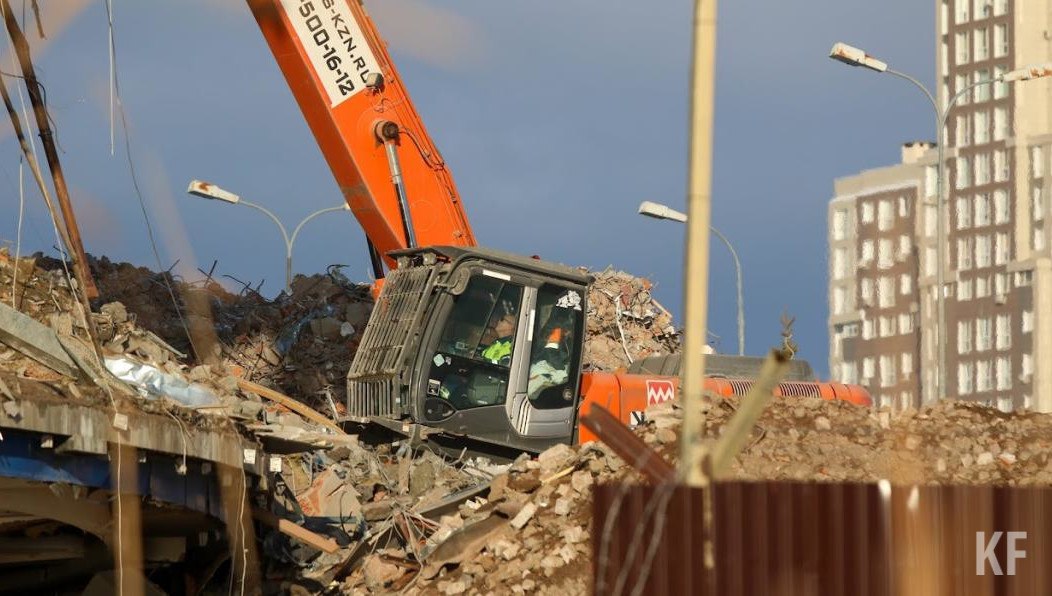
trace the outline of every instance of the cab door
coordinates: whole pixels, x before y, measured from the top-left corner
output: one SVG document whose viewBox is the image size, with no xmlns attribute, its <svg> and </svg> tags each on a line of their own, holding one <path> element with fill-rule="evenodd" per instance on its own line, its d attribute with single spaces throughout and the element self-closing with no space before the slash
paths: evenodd
<svg viewBox="0 0 1052 596">
<path fill-rule="evenodd" d="M 520 375 L 514 398 L 508 403 L 508 416 L 518 435 L 527 439 L 557 439 L 568 443 L 573 435 L 579 394 L 580 366 L 583 348 L 584 316 L 585 305 L 583 289 L 543 282 L 536 288 L 528 305 L 526 348 L 522 365 L 524 373 Z"/>
<path fill-rule="evenodd" d="M 523 359 L 527 317 L 524 305 L 532 301 L 533 291 L 524 280 L 510 272 L 496 268 L 480 267 L 473 269 L 462 292 L 445 296 L 436 307 L 435 322 L 421 344 L 421 361 L 416 369 L 421 373 L 417 385 L 423 397 L 419 419 L 427 425 L 506 444 L 514 442 L 514 432 L 507 415 L 507 404 L 521 383 L 515 364 Z"/>
</svg>

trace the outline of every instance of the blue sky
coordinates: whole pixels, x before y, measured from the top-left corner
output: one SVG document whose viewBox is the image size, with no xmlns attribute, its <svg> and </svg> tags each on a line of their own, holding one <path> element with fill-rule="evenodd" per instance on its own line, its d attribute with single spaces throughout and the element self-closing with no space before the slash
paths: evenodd
<svg viewBox="0 0 1052 596">
<path fill-rule="evenodd" d="M 683 234 L 679 224 L 644 219 L 634 213 L 640 200 L 655 200 L 683 210 L 686 185 L 688 68 L 692 6 L 691 2 L 464 0 L 373 0 L 365 5 L 378 22 L 418 108 L 454 174 L 477 236 L 484 245 L 600 269 L 610 265 L 654 280 L 656 297 L 679 316 L 682 297 Z M 796 335 L 804 356 L 823 375 L 827 368 L 825 211 L 835 177 L 897 161 L 901 141 L 933 138 L 931 109 L 917 91 L 899 80 L 842 66 L 825 58 L 834 40 L 852 42 L 930 84 L 934 77 L 934 2 L 846 0 L 723 1 L 719 19 L 713 221 L 736 246 L 744 266 L 748 351 L 757 355 L 779 342 L 779 316 L 783 309 L 797 316 Z M 256 212 L 186 197 L 190 178 L 207 179 L 271 208 L 291 226 L 312 210 L 340 203 L 339 192 L 244 2 L 237 0 L 115 0 L 119 75 L 131 133 L 132 153 L 167 267 L 177 259 L 191 271 L 219 259 L 218 270 L 276 292 L 282 285 L 284 252 L 276 227 Z M 64 11 L 45 4 L 44 26 L 51 41 L 37 47 L 37 62 L 57 127 L 64 163 L 89 251 L 155 268 L 122 145 L 110 154 L 106 21 L 103 1 L 67 0 Z M 332 263 L 347 264 L 349 276 L 365 281 L 369 268 L 363 235 L 353 220 L 338 214 L 313 221 L 296 244 L 296 271 L 316 273 Z M 729 256 L 717 243 L 712 250 L 710 326 L 725 353 L 736 350 L 733 270 Z M 6 122 L 0 124 L 0 239 L 15 239 L 19 151 Z M 29 192 L 23 250 L 50 250 L 55 243 L 37 193 Z"/>
</svg>

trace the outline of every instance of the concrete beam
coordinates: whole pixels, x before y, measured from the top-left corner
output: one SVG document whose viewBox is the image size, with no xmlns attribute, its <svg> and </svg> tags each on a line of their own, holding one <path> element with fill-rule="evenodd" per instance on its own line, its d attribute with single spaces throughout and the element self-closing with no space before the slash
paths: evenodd
<svg viewBox="0 0 1052 596">
<path fill-rule="evenodd" d="M 23 353 L 44 365 L 62 374 L 75 378 L 79 375 L 79 369 L 64 349 L 55 330 L 0 302 L 0 341 Z"/>
</svg>

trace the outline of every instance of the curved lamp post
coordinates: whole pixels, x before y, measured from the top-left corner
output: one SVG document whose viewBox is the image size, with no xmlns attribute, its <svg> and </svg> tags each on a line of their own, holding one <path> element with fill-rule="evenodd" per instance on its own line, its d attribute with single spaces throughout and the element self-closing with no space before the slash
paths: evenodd
<svg viewBox="0 0 1052 596">
<path fill-rule="evenodd" d="M 949 114 L 958 101 L 976 87 L 1001 82 L 1007 83 L 1034 79 L 1052 75 L 1052 64 L 1036 65 L 1014 70 L 994 78 L 976 82 L 958 91 L 944 106 L 940 107 L 933 94 L 914 77 L 890 68 L 886 63 L 877 59 L 858 48 L 838 42 L 830 49 L 830 58 L 854 67 L 862 67 L 880 73 L 886 73 L 906 80 L 921 90 L 930 102 L 935 112 L 938 159 L 936 189 L 936 231 L 937 337 L 937 356 L 936 395 L 940 400 L 946 397 L 946 348 L 945 295 L 946 233 L 945 218 L 946 196 L 945 129 Z"/>
<path fill-rule="evenodd" d="M 187 192 L 192 195 L 203 198 L 239 205 L 247 206 L 262 212 L 278 226 L 286 246 L 286 265 L 285 269 L 286 279 L 285 286 L 286 292 L 291 293 L 293 247 L 297 237 L 305 224 L 316 217 L 325 213 L 340 211 L 349 211 L 350 207 L 346 203 L 341 206 L 325 208 L 312 212 L 299 222 L 290 236 L 282 222 L 273 212 L 262 206 L 245 200 L 236 194 L 210 183 L 197 180 L 191 180 Z"/>
<path fill-rule="evenodd" d="M 743 295 L 742 269 L 738 254 L 728 239 L 714 226 L 710 226 L 710 231 L 722 241 L 729 251 L 734 263 L 736 273 L 738 356 L 745 356 L 745 323 Z M 687 223 L 687 215 L 664 205 L 645 200 L 639 207 L 637 213 L 650 217 Z"/>
</svg>

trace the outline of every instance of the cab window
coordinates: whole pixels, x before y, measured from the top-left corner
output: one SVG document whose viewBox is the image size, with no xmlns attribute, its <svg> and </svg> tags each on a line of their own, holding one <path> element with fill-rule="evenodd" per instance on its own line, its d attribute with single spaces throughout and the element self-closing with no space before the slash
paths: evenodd
<svg viewBox="0 0 1052 596">
<path fill-rule="evenodd" d="M 538 290 L 527 389 L 527 396 L 533 406 L 539 409 L 552 409 L 572 406 L 574 400 L 578 363 L 580 359 L 578 339 L 583 327 L 583 314 L 580 292 L 551 285 L 544 285 Z"/>
<path fill-rule="evenodd" d="M 431 360 L 427 391 L 430 396 L 448 400 L 456 409 L 463 409 L 502 404 L 506 401 L 511 360 L 514 348 L 523 292 L 523 287 L 499 278 L 479 274 L 472 277 L 463 293 L 455 297 L 453 306 L 440 337 L 438 347 Z"/>
</svg>

